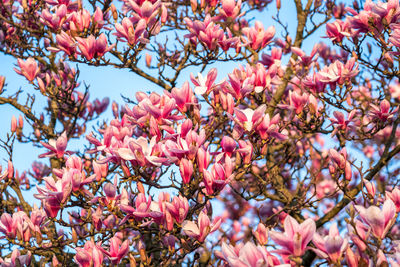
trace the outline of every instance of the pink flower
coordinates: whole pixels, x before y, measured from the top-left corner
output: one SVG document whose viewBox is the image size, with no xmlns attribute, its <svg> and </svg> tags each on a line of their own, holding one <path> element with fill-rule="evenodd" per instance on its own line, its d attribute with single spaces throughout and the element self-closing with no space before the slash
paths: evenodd
<svg viewBox="0 0 400 267">
<path fill-rule="evenodd" d="M 396 187 L 390 192 L 386 191 L 386 199 L 391 199 L 395 205 L 396 207 L 396 212 L 399 213 L 400 211 L 400 191 L 398 187 Z"/>
<path fill-rule="evenodd" d="M 67 55 L 74 55 L 76 51 L 76 45 L 75 41 L 70 35 L 63 31 L 61 31 L 61 33 L 56 35 L 56 37 L 57 47 L 49 47 L 48 50 L 52 52 L 64 51 Z"/>
<path fill-rule="evenodd" d="M 335 22 L 326 24 L 326 29 L 327 37 L 331 39 L 332 42 L 337 43 L 341 43 L 345 36 L 346 37 L 350 37 L 349 29 L 349 25 L 347 21 L 336 20 Z"/>
<path fill-rule="evenodd" d="M 307 245 L 312 239 L 316 230 L 315 222 L 311 219 L 306 219 L 303 223 L 299 224 L 294 218 L 289 215 L 285 218 L 284 224 L 284 228 L 285 232 L 283 233 L 278 232 L 274 231 L 270 231 L 270 238 L 276 243 L 283 248 L 275 252 L 277 252 L 283 255 L 299 257 L 303 255 L 308 248 Z"/>
<path fill-rule="evenodd" d="M 198 72 L 198 78 L 196 79 L 191 72 L 191 75 L 190 75 L 192 83 L 196 86 L 195 89 L 195 93 L 199 95 L 208 94 L 211 90 L 213 86 L 217 76 L 217 69 L 213 68 L 208 73 L 205 79 L 200 72 L 199 74 Z"/>
<path fill-rule="evenodd" d="M 147 200 L 144 193 L 141 193 L 136 197 L 135 202 L 135 208 L 134 208 L 129 205 L 125 204 L 121 204 L 120 207 L 121 210 L 128 214 L 120 223 L 121 225 L 131 217 L 135 217 L 139 219 L 147 217 L 151 216 L 150 215 L 151 209 L 150 211 L 150 206 L 152 202 L 151 195 Z"/>
<path fill-rule="evenodd" d="M 189 205 L 188 201 L 185 197 L 181 196 L 177 197 L 175 196 L 173 199 L 172 203 L 165 203 L 166 207 L 171 214 L 173 216 L 177 223 L 181 224 L 184 220 L 186 217 L 189 210 Z"/>
<path fill-rule="evenodd" d="M 189 108 L 191 105 L 195 105 L 196 104 L 196 100 L 193 91 L 190 87 L 189 83 L 186 81 L 182 86 L 181 88 L 177 88 L 175 87 L 172 89 L 170 94 L 173 99 L 175 99 L 176 105 L 178 109 L 182 112 L 186 112 Z"/>
<path fill-rule="evenodd" d="M 115 44 L 108 46 L 106 37 L 103 32 L 99 37 L 97 40 L 93 35 L 88 36 L 90 37 L 85 38 L 75 37 L 78 42 L 78 46 L 80 50 L 81 55 L 90 61 L 94 58 L 96 59 L 97 58 L 102 57 L 105 53 L 110 51 L 115 45 Z"/>
<path fill-rule="evenodd" d="M 220 218 L 216 219 L 214 219 L 213 223 L 211 223 L 209 218 L 204 211 L 201 211 L 198 217 L 198 221 L 197 224 L 191 221 L 189 221 L 185 220 L 182 225 L 182 229 L 185 234 L 196 239 L 200 242 L 204 242 L 205 238 L 209 235 L 208 234 L 212 233 L 218 229 L 221 223 L 222 222 Z"/>
<path fill-rule="evenodd" d="M 308 103 L 309 99 L 309 95 L 306 93 L 299 95 L 297 92 L 293 91 L 289 91 L 290 108 L 294 110 L 296 114 L 301 114 L 299 113 L 303 112 L 304 108 Z"/>
<path fill-rule="evenodd" d="M 256 231 L 253 232 L 253 234 L 256 238 L 257 242 L 261 245 L 266 245 L 268 241 L 268 231 L 264 224 L 260 223 L 259 223 L 257 227 Z"/>
<path fill-rule="evenodd" d="M 55 31 L 57 31 L 64 23 L 67 18 L 66 16 L 67 14 L 67 9 L 66 5 L 62 4 L 63 5 L 56 6 L 55 9 L 55 13 L 51 14 L 48 9 L 44 9 L 40 17 L 40 20 L 49 27 Z"/>
<path fill-rule="evenodd" d="M 242 2 L 239 0 L 236 4 L 235 0 L 222 0 L 222 8 L 219 8 L 220 15 L 224 17 L 225 18 L 229 18 L 235 19 L 239 14 L 241 7 Z"/>
<path fill-rule="evenodd" d="M 19 224 L 21 223 L 20 217 L 15 213 L 14 213 L 11 218 L 11 215 L 7 213 L 3 213 L 0 218 L 0 231 L 8 237 L 13 238 L 15 238 Z"/>
<path fill-rule="evenodd" d="M 46 185 L 45 183 L 46 188 L 42 188 L 37 185 L 38 194 L 34 194 L 35 198 L 42 200 L 43 206 L 48 216 L 54 218 L 57 216 L 58 212 L 61 208 L 61 204 L 65 203 L 72 191 L 72 184 L 70 179 L 60 179 L 55 182 L 53 177 L 49 176 L 44 178 Z"/>
<path fill-rule="evenodd" d="M 322 238 L 318 233 L 314 233 L 313 242 L 317 249 L 312 250 L 320 257 L 324 259 L 329 259 L 333 263 L 340 263 L 343 253 L 347 249 L 348 245 L 348 240 L 341 237 L 338 230 L 336 224 L 332 224 L 329 231 L 329 234 Z"/>
<path fill-rule="evenodd" d="M 21 255 L 21 253 L 19 249 L 14 249 L 11 254 L 11 258 L 5 258 L 5 260 L 4 261 L 1 257 L 0 259 L 0 263 L 2 267 L 6 267 L 29 266 L 31 265 L 31 256 L 32 256 L 30 251 L 25 255 Z"/>
<path fill-rule="evenodd" d="M 179 167 L 182 178 L 183 185 L 184 184 L 189 184 L 193 173 L 193 162 L 184 158 L 182 159 L 181 159 Z"/>
<path fill-rule="evenodd" d="M 275 34 L 275 29 L 272 25 L 266 30 L 264 30 L 264 26 L 261 22 L 257 21 L 254 27 L 246 27 L 242 29 L 243 32 L 247 39 L 247 42 L 250 47 L 254 50 L 258 50 L 266 47 L 272 40 Z"/>
<path fill-rule="evenodd" d="M 237 145 L 237 144 L 235 140 L 228 136 L 224 136 L 221 141 L 221 145 L 223 152 L 227 154 L 230 158 L 236 149 Z"/>
<path fill-rule="evenodd" d="M 67 151 L 66 150 L 68 139 L 66 133 L 65 131 L 61 136 L 56 139 L 58 140 L 50 139 L 48 144 L 43 142 L 40 142 L 44 147 L 50 150 L 49 152 L 39 155 L 39 158 L 48 157 L 52 157 L 56 156 L 58 158 L 63 158 L 64 154 L 69 154 L 73 152 Z"/>
<path fill-rule="evenodd" d="M 139 41 L 144 42 L 146 42 L 146 39 L 142 36 L 145 32 L 146 28 L 146 21 L 143 19 L 139 20 L 137 24 L 134 26 L 130 18 L 125 17 L 122 21 L 122 24 L 116 23 L 115 26 L 117 32 L 113 34 L 118 37 L 117 38 L 117 39 L 124 42 L 126 41 L 129 44 L 133 46 L 137 44 Z"/>
<path fill-rule="evenodd" d="M 233 172 L 234 167 L 232 161 L 230 157 L 226 156 L 224 164 L 216 163 L 212 166 L 211 171 L 205 170 L 203 171 L 204 181 L 205 188 L 208 195 L 212 195 L 216 192 L 220 191 L 224 188 L 226 184 L 228 184 L 233 177 L 232 170 Z"/>
<path fill-rule="evenodd" d="M 93 241 L 87 241 L 84 246 L 83 248 L 78 248 L 80 247 L 75 248 L 76 252 L 76 254 L 74 258 L 77 263 L 78 263 L 79 267 L 98 267 L 102 266 L 103 258 L 104 258 L 103 253 Z"/>
<path fill-rule="evenodd" d="M 369 105 L 372 110 L 370 112 L 372 119 L 377 120 L 383 122 L 385 122 L 393 118 L 394 115 L 398 110 L 400 108 L 396 107 L 391 113 L 390 110 L 391 107 L 390 102 L 385 99 L 381 102 L 379 107 L 373 104 Z"/>
<path fill-rule="evenodd" d="M 346 120 L 344 117 L 343 113 L 338 111 L 334 111 L 333 114 L 335 118 L 330 118 L 328 119 L 332 122 L 331 123 L 330 125 L 334 125 L 334 129 L 331 136 L 333 136 L 339 131 L 345 133 L 343 134 L 347 134 L 349 130 L 353 129 L 354 127 L 355 126 L 350 123 L 355 123 L 355 118 L 354 118 L 358 111 L 354 110 L 348 114 L 348 118 Z"/>
<path fill-rule="evenodd" d="M 118 232 L 116 235 L 109 240 L 109 251 L 107 251 L 101 248 L 101 251 L 109 257 L 112 263 L 112 264 L 117 265 L 120 263 L 121 259 L 122 259 L 128 254 L 129 250 L 129 240 L 125 240 L 124 242 L 121 242 L 121 239 L 117 236 Z"/>
<path fill-rule="evenodd" d="M 333 174 L 337 172 L 337 171 L 344 172 L 346 181 L 347 180 L 351 180 L 352 176 L 352 172 L 350 163 L 347 159 L 347 151 L 345 147 L 341 149 L 340 153 L 338 152 L 334 149 L 330 149 L 329 151 L 329 155 L 333 163 L 329 165 L 329 169 L 331 174 Z"/>
<path fill-rule="evenodd" d="M 264 104 L 260 106 L 255 110 L 248 108 L 243 110 L 235 108 L 234 110 L 236 117 L 237 118 L 233 118 L 229 113 L 228 116 L 232 119 L 241 127 L 245 130 L 249 132 L 250 132 L 258 126 L 261 122 L 265 114 L 266 106 L 265 104 Z"/>
<path fill-rule="evenodd" d="M 17 120 L 15 116 L 13 114 L 11 121 L 11 132 L 16 132 L 17 128 Z"/>
<path fill-rule="evenodd" d="M 240 244 L 235 247 L 222 243 L 222 257 L 230 266 L 235 267 L 254 267 L 258 266 L 269 267 L 277 266 L 286 267 L 290 267 L 290 264 L 281 265 L 280 261 L 276 257 L 271 255 L 266 249 L 265 247 L 260 246 L 256 246 L 251 242 L 247 242 L 244 246 Z"/>
<path fill-rule="evenodd" d="M 280 130 L 278 124 L 280 120 L 280 114 L 276 114 L 271 120 L 269 114 L 266 114 L 261 122 L 257 127 L 257 131 L 260 135 L 260 136 L 263 140 L 267 140 L 270 138 L 275 138 L 279 140 L 286 140 L 288 137 L 280 132 Z"/>
<path fill-rule="evenodd" d="M 30 57 L 25 61 L 21 59 L 18 59 L 18 64 L 20 68 L 20 70 L 14 68 L 15 71 L 19 74 L 25 76 L 27 80 L 31 82 L 35 79 L 38 74 L 40 70 L 40 69 L 38 66 L 36 61 L 31 57 Z"/>
<path fill-rule="evenodd" d="M 386 199 L 381 209 L 376 206 L 371 206 L 368 208 L 364 208 L 363 206 L 357 205 L 355 207 L 364 223 L 371 227 L 371 230 L 374 236 L 380 239 L 384 239 L 386 235 L 395 222 L 396 218 L 396 207 L 391 199 Z"/>
</svg>

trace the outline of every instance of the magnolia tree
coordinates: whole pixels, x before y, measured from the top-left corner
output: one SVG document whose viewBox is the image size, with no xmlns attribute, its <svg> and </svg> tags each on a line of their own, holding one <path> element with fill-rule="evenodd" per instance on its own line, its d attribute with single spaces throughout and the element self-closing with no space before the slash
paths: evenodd
<svg viewBox="0 0 400 267">
<path fill-rule="evenodd" d="M 397 0 L 385 2 L 355 1 L 347 5 L 330 0 L 285 1 L 257 0 L 198 0 L 184 1 L 138 0 L 0 0 L 0 51 L 15 58 L 15 71 L 30 83 L 23 92 L 0 75 L 0 104 L 15 110 L 15 117 L 2 119 L 2 130 L 11 121 L 11 131 L 2 132 L 1 148 L 9 157 L 0 170 L 0 265 L 5 266 L 276 266 L 400 266 L 400 231 L 398 215 L 400 207 L 399 171 L 400 135 L 398 107 L 400 103 L 400 8 Z M 111 103 L 113 120 L 101 121 L 110 100 L 91 100 L 89 94 L 97 89 L 80 86 L 77 67 L 83 64 L 129 70 L 152 83 L 162 93 L 137 91 L 135 96 L 124 98 L 125 103 Z M 13 150 L 15 143 L 25 143 L 45 150 L 26 172 L 14 169 L 13 159 L 24 157 Z M 76 151 L 69 151 L 71 139 L 80 139 L 86 144 Z M 216 66 L 233 66 L 227 77 L 219 77 Z M 253 19 L 269 14 L 274 27 Z M 287 20 L 288 7 L 295 9 L 297 17 Z M 311 37 L 316 46 L 306 49 L 304 44 Z M 45 106 L 35 105 L 36 99 L 45 99 Z M 92 132 L 86 125 L 98 121 Z"/>
</svg>

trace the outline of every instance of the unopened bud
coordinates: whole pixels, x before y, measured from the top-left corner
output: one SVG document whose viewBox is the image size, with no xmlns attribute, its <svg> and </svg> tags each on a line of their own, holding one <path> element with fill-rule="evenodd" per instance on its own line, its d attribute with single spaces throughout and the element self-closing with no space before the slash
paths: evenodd
<svg viewBox="0 0 400 267">
<path fill-rule="evenodd" d="M 17 120 L 15 116 L 13 114 L 11 122 L 11 132 L 16 132 L 17 128 Z"/>
<path fill-rule="evenodd" d="M 18 126 L 21 130 L 23 127 L 24 121 L 23 123 L 23 118 L 20 114 L 18 121 Z"/>
<path fill-rule="evenodd" d="M 5 76 L 0 76 L 0 95 L 3 91 L 3 89 L 5 82 Z"/>
<path fill-rule="evenodd" d="M 151 66 L 152 56 L 146 53 L 145 58 L 147 68 L 148 67 L 150 67 Z"/>
</svg>

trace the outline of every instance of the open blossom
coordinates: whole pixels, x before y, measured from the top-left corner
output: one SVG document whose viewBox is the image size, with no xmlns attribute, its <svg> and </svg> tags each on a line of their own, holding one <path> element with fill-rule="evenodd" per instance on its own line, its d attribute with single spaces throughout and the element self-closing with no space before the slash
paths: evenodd
<svg viewBox="0 0 400 267">
<path fill-rule="evenodd" d="M 110 239 L 109 244 L 109 251 L 105 250 L 102 248 L 100 248 L 102 252 L 108 256 L 113 264 L 118 265 L 123 258 L 128 254 L 129 250 L 129 240 L 125 240 L 124 242 L 120 241 L 122 240 L 117 236 L 118 232 L 115 236 Z"/>
<path fill-rule="evenodd" d="M 5 267 L 27 266 L 31 266 L 31 260 L 32 254 L 29 250 L 26 255 L 21 255 L 21 254 L 20 250 L 16 249 L 14 249 L 11 254 L 11 257 L 9 258 L 3 258 L 5 259 L 0 258 L 0 266 Z"/>
<path fill-rule="evenodd" d="M 112 50 L 115 45 L 115 44 L 108 46 L 106 37 L 103 32 L 96 40 L 96 37 L 92 35 L 86 38 L 76 37 L 76 39 L 78 42 L 78 46 L 80 50 L 80 54 L 88 60 L 92 60 L 93 58 L 97 58 L 102 57 L 105 53 L 110 51 L 111 50 Z"/>
<path fill-rule="evenodd" d="M 261 105 L 255 110 L 248 108 L 243 110 L 235 108 L 234 110 L 236 117 L 237 118 L 232 118 L 235 122 L 245 130 L 249 132 L 250 132 L 254 129 L 260 124 L 262 120 L 265 115 L 266 105 Z M 229 113 L 228 116 L 230 115 Z"/>
<path fill-rule="evenodd" d="M 182 225 L 182 229 L 185 234 L 192 237 L 196 239 L 200 242 L 204 242 L 205 238 L 209 235 L 208 234 L 212 233 L 218 229 L 221 223 L 221 219 L 217 218 L 211 223 L 209 218 L 204 211 L 201 211 L 198 217 L 198 220 L 197 225 L 195 222 L 191 221 L 184 221 Z"/>
<path fill-rule="evenodd" d="M 355 109 L 348 114 L 348 116 L 346 120 L 342 112 L 336 111 L 333 112 L 334 118 L 328 118 L 331 122 L 330 126 L 331 125 L 333 125 L 334 129 L 332 132 L 331 136 L 333 136 L 338 132 L 342 132 L 346 134 L 355 127 L 353 125 L 356 121 L 355 115 L 356 117 L 357 112 Z"/>
<path fill-rule="evenodd" d="M 284 224 L 284 228 L 285 232 L 281 233 L 276 231 L 269 231 L 270 237 L 274 242 L 283 248 L 275 251 L 283 255 L 299 257 L 302 256 L 309 247 L 307 247 L 308 244 L 312 239 L 316 230 L 315 222 L 311 219 L 306 219 L 303 223 L 299 224 L 294 218 L 289 215 L 285 219 Z"/>
<path fill-rule="evenodd" d="M 330 84 L 331 86 L 335 86 L 337 84 L 341 85 L 349 81 L 359 73 L 358 64 L 356 62 L 356 58 L 353 57 L 344 64 L 338 60 L 328 66 L 325 66 L 319 73 L 320 77 L 319 81 Z"/>
<path fill-rule="evenodd" d="M 219 24 L 215 24 L 212 20 L 211 16 L 208 13 L 204 19 L 200 21 L 201 20 L 192 21 L 191 19 L 187 18 L 184 19 L 185 22 L 190 34 L 185 35 L 184 37 L 189 39 L 193 44 L 197 44 L 199 42 L 203 45 L 210 50 L 214 50 L 218 47 L 218 42 L 222 40 L 224 36 L 224 31 Z"/>
<path fill-rule="evenodd" d="M 376 206 L 371 206 L 367 208 L 360 205 L 356 205 L 355 207 L 364 223 L 371 227 L 371 230 L 374 236 L 380 239 L 384 239 L 386 235 L 395 222 L 396 218 L 396 207 L 391 199 L 386 199 L 381 209 Z"/>
<path fill-rule="evenodd" d="M 371 110 L 370 112 L 371 116 L 374 120 L 378 120 L 382 122 L 385 122 L 393 118 L 394 115 L 398 110 L 400 108 L 396 107 L 393 111 L 390 111 L 391 107 L 390 102 L 385 99 L 380 103 L 380 105 L 379 107 L 373 104 L 370 105 Z"/>
<path fill-rule="evenodd" d="M 68 139 L 66 133 L 65 131 L 61 136 L 56 139 L 58 140 L 50 139 L 48 144 L 43 142 L 40 142 L 44 147 L 50 150 L 49 152 L 39 155 L 39 157 L 53 157 L 55 156 L 59 158 L 63 158 L 64 154 L 70 154 L 70 152 L 66 150 Z"/>
<path fill-rule="evenodd" d="M 117 32 L 113 34 L 116 35 L 118 40 L 126 42 L 131 45 L 135 45 L 136 44 L 140 41 L 142 42 L 146 42 L 146 39 L 142 36 L 145 32 L 146 28 L 146 23 L 144 19 L 139 20 L 137 24 L 134 25 L 130 19 L 126 17 L 122 20 L 122 24 L 116 23 L 115 26 Z"/>
<path fill-rule="evenodd" d="M 40 69 L 38 66 L 38 65 L 34 58 L 30 57 L 25 61 L 21 59 L 18 59 L 18 65 L 20 69 L 19 70 L 15 68 L 13 69 L 19 74 L 25 76 L 28 81 L 32 82 L 36 77 L 39 73 Z"/>
<path fill-rule="evenodd" d="M 399 213 L 400 211 L 400 189 L 397 187 L 396 187 L 390 192 L 386 191 L 386 199 L 391 199 L 395 205 L 396 207 L 396 212 Z"/>
<path fill-rule="evenodd" d="M 234 247 L 225 243 L 222 244 L 222 257 L 230 266 L 235 267 L 254 267 L 258 266 L 269 267 L 277 266 L 284 267 L 290 267 L 290 264 L 281 264 L 277 257 L 273 256 L 267 251 L 265 247 L 259 245 L 258 247 L 251 242 L 247 242 L 246 244 L 240 244 Z"/>
<path fill-rule="evenodd" d="M 254 27 L 246 27 L 242 29 L 243 32 L 247 39 L 248 40 L 246 40 L 248 44 L 252 49 L 257 50 L 264 48 L 271 42 L 275 34 L 275 27 L 271 26 L 266 30 L 264 30 L 264 26 L 263 25 L 260 21 L 256 21 Z"/>
<path fill-rule="evenodd" d="M 76 42 L 70 35 L 63 31 L 61 31 L 61 33 L 56 35 L 56 40 L 57 46 L 55 47 L 48 47 L 47 49 L 50 51 L 54 52 L 63 51 L 68 55 L 70 56 L 75 54 L 76 50 Z"/>
<path fill-rule="evenodd" d="M 77 247 L 76 250 L 76 254 L 74 258 L 77 263 L 78 263 L 79 267 L 98 267 L 102 266 L 103 260 L 104 258 L 103 253 L 99 248 L 97 244 L 96 244 L 92 241 L 87 241 L 84 246 L 83 248 Z"/>
<path fill-rule="evenodd" d="M 337 42 L 340 43 L 346 37 L 350 37 L 349 29 L 349 25 L 347 21 L 337 20 L 335 22 L 331 23 L 327 23 L 326 28 L 327 37 L 331 39 L 333 42 Z"/>
<path fill-rule="evenodd" d="M 241 4 L 242 4 L 241 0 L 237 0 L 237 4 L 235 0 L 222 0 L 222 7 L 218 9 L 220 13 L 220 15 L 224 18 L 230 18 L 235 19 L 239 14 L 241 8 Z"/>
<path fill-rule="evenodd" d="M 56 7 L 55 8 L 55 13 L 50 13 L 48 9 L 44 9 L 41 15 L 41 16 L 40 20 L 49 27 L 55 31 L 59 29 L 64 23 L 67 18 L 67 9 L 66 5 L 63 4 Z"/>
<path fill-rule="evenodd" d="M 325 259 L 329 259 L 333 263 L 339 263 L 342 258 L 344 252 L 348 246 L 348 241 L 346 238 L 342 238 L 340 235 L 336 224 L 334 224 L 330 227 L 329 234 L 322 238 L 318 233 L 314 233 L 313 242 L 317 249 L 312 250 L 320 257 Z"/>
<path fill-rule="evenodd" d="M 201 73 L 198 73 L 198 75 L 197 80 L 191 73 L 191 80 L 196 87 L 195 88 L 195 93 L 199 95 L 205 94 L 210 92 L 213 86 L 217 76 L 217 69 L 213 68 L 208 73 L 206 77 L 203 77 Z"/>
</svg>

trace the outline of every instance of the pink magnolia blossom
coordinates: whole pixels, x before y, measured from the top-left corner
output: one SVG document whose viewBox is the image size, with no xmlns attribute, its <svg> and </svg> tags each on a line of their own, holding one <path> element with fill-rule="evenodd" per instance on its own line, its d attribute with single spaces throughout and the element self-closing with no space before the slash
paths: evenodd
<svg viewBox="0 0 400 267">
<path fill-rule="evenodd" d="M 182 178 L 182 182 L 185 184 L 189 184 L 193 173 L 193 162 L 184 158 L 182 159 L 181 159 L 179 167 Z"/>
<path fill-rule="evenodd" d="M 346 134 L 355 127 L 352 123 L 355 123 L 356 119 L 355 118 L 357 111 L 353 110 L 348 115 L 347 119 L 346 120 L 343 114 L 343 113 L 338 111 L 334 111 L 333 114 L 335 118 L 329 118 L 329 119 L 334 127 L 334 129 L 331 136 L 333 136 L 338 132 L 342 132 Z"/>
<path fill-rule="evenodd" d="M 364 206 L 356 205 L 355 207 L 364 223 L 371 227 L 371 230 L 374 236 L 380 239 L 383 239 L 393 225 L 396 219 L 396 207 L 391 199 L 386 199 L 381 209 L 376 206 L 371 206 L 368 208 L 362 207 Z"/>
<path fill-rule="evenodd" d="M 288 138 L 287 135 L 281 133 L 278 124 L 279 120 L 280 122 L 280 118 L 279 114 L 275 115 L 271 120 L 269 114 L 266 114 L 261 122 L 257 127 L 257 131 L 262 139 L 266 140 L 270 138 L 275 138 L 279 140 L 285 140 Z"/>
<path fill-rule="evenodd" d="M 393 118 L 394 114 L 398 111 L 399 108 L 397 107 L 392 111 L 390 111 L 391 106 L 389 101 L 388 101 L 385 99 L 381 102 L 379 107 L 373 104 L 369 105 L 372 110 L 370 112 L 372 118 L 379 121 L 384 122 L 385 122 Z"/>
<path fill-rule="evenodd" d="M 348 242 L 347 238 L 343 239 L 340 235 L 336 224 L 334 224 L 330 227 L 329 234 L 324 237 L 320 236 L 318 233 L 314 233 L 313 240 L 314 245 L 318 248 L 312 250 L 318 255 L 318 256 L 325 259 L 329 259 L 333 263 L 339 263 L 341 260 L 344 253 L 348 246 Z"/>
<path fill-rule="evenodd" d="M 50 150 L 49 152 L 39 155 L 40 158 L 45 157 L 52 157 L 56 156 L 58 158 L 63 158 L 65 153 L 66 154 L 70 154 L 72 152 L 66 150 L 68 139 L 65 131 L 62 135 L 57 138 L 57 140 L 51 139 L 50 139 L 48 144 L 43 142 L 40 142 L 44 147 Z"/>
<path fill-rule="evenodd" d="M 102 266 L 103 260 L 104 259 L 103 252 L 99 249 L 98 244 L 96 244 L 92 241 L 87 241 L 82 249 L 78 247 L 74 249 L 76 249 L 76 254 L 74 258 L 80 267 L 98 267 Z"/>
<path fill-rule="evenodd" d="M 83 32 L 89 28 L 92 20 L 91 16 L 88 10 L 84 9 L 81 9 L 81 10 L 73 12 L 70 17 L 69 22 L 70 30 L 77 32 Z"/>
<path fill-rule="evenodd" d="M 300 114 L 304 109 L 304 107 L 308 104 L 309 100 L 309 95 L 306 93 L 300 95 L 296 92 L 294 91 L 290 91 L 289 94 L 290 105 L 289 107 L 294 110 L 296 114 Z"/>
<path fill-rule="evenodd" d="M 67 18 L 67 9 L 66 5 L 63 4 L 56 7 L 55 8 L 55 13 L 51 14 L 48 9 L 44 9 L 42 13 L 40 18 L 43 22 L 45 24 L 53 30 L 55 31 L 61 28 Z"/>
<path fill-rule="evenodd" d="M 329 165 L 329 169 L 331 173 L 332 174 L 336 173 L 339 170 L 344 173 L 346 181 L 347 180 L 351 180 L 352 176 L 352 172 L 350 163 L 347 159 L 347 152 L 346 148 L 342 148 L 340 152 L 338 152 L 334 149 L 330 149 L 329 151 L 329 155 L 332 161 L 332 165 Z"/>
<path fill-rule="evenodd" d="M 221 190 L 225 187 L 225 185 L 229 183 L 233 177 L 233 172 L 234 166 L 230 157 L 226 156 L 224 164 L 217 163 L 212 166 L 211 171 L 205 170 L 203 171 L 204 181 L 205 188 L 208 195 L 211 195 Z"/>
<path fill-rule="evenodd" d="M 95 59 L 101 57 L 106 53 L 113 49 L 115 45 L 115 44 L 108 46 L 106 37 L 103 32 L 96 40 L 95 36 L 91 35 L 89 37 L 85 38 L 75 37 L 78 42 L 78 46 L 80 50 L 80 54 L 84 57 L 89 61 L 95 58 Z"/>
<path fill-rule="evenodd" d="M 399 213 L 400 211 L 400 189 L 397 187 L 396 187 L 390 192 L 386 191 L 386 199 L 391 199 L 395 205 L 396 207 L 396 212 Z"/>
<path fill-rule="evenodd" d="M 204 211 L 201 211 L 198 217 L 198 221 L 197 224 L 192 221 L 185 220 L 182 225 L 182 229 L 185 234 L 196 239 L 200 242 L 204 242 L 205 238 L 209 235 L 208 234 L 212 233 L 218 229 L 221 223 L 222 222 L 220 218 L 217 218 L 211 223 L 209 218 Z"/>
<path fill-rule="evenodd" d="M 136 45 L 139 41 L 142 42 L 146 42 L 146 39 L 142 36 L 145 32 L 146 28 L 146 23 L 144 19 L 139 20 L 137 24 L 134 25 L 130 19 L 126 17 L 122 20 L 122 24 L 116 23 L 115 26 L 117 32 L 113 34 L 118 37 L 116 38 L 121 41 L 128 42 L 128 44 L 133 45 L 131 46 Z"/>
<path fill-rule="evenodd" d="M 265 115 L 266 105 L 261 105 L 255 110 L 248 108 L 243 110 L 235 108 L 234 110 L 236 117 L 235 119 L 231 116 L 230 116 L 240 127 L 249 132 L 250 132 L 256 128 L 262 121 L 262 120 Z"/>
<path fill-rule="evenodd" d="M 237 0 L 237 4 L 235 0 L 222 0 L 222 7 L 218 9 L 220 13 L 221 16 L 225 18 L 230 18 L 235 19 L 239 14 L 241 8 L 241 4 L 242 4 L 241 0 Z"/>
<path fill-rule="evenodd" d="M 6 258 L 4 259 L 0 258 L 0 265 L 3 267 L 5 267 L 28 266 L 26 267 L 31 266 L 31 260 L 32 254 L 29 250 L 27 254 L 23 255 L 22 256 L 20 250 L 16 249 L 14 249 L 11 254 L 11 256 L 10 258 Z"/>
<path fill-rule="evenodd" d="M 189 210 L 189 205 L 188 201 L 185 197 L 181 196 L 177 197 L 176 195 L 173 199 L 172 203 L 165 203 L 166 207 L 176 221 L 177 223 L 181 224 L 186 218 L 187 214 Z"/>
<path fill-rule="evenodd" d="M 307 245 L 312 239 L 316 230 L 315 222 L 311 219 L 306 219 L 303 223 L 299 224 L 294 218 L 288 215 L 284 222 L 284 228 L 285 232 L 281 233 L 276 231 L 270 231 L 269 234 L 271 239 L 283 248 L 275 251 L 283 255 L 299 257 L 302 256 L 309 247 Z"/>
<path fill-rule="evenodd" d="M 266 245 L 268 242 L 268 231 L 264 224 L 260 223 L 259 223 L 256 230 L 253 233 L 253 234 L 256 238 L 257 242 L 261 245 Z"/>
<path fill-rule="evenodd" d="M 103 253 L 107 255 L 110 259 L 112 264 L 116 265 L 120 263 L 121 259 L 122 259 L 128 254 L 129 250 L 129 240 L 125 240 L 123 243 L 121 240 L 117 235 L 118 233 L 116 235 L 109 240 L 109 251 L 107 251 L 102 248 L 100 248 Z"/>
<path fill-rule="evenodd" d="M 175 100 L 177 108 L 182 112 L 186 112 L 190 107 L 191 106 L 196 105 L 196 99 L 194 95 L 193 91 L 190 87 L 189 82 L 185 82 L 180 89 L 175 87 L 171 90 L 171 94 L 170 96 Z"/>
<path fill-rule="evenodd" d="M 265 247 L 261 246 L 257 246 L 250 242 L 245 243 L 247 244 L 241 244 L 234 247 L 225 243 L 222 243 L 222 257 L 230 266 L 235 267 L 253 267 L 257 266 L 270 267 L 276 266 L 285 267 L 290 267 L 290 264 L 282 264 L 276 257 L 272 255 L 267 251 Z"/>
<path fill-rule="evenodd" d="M 333 41 L 331 42 L 337 43 L 335 42 L 341 43 L 345 37 L 350 37 L 349 29 L 349 25 L 347 21 L 336 20 L 335 22 L 326 24 L 326 29 L 327 37 Z"/>
<path fill-rule="evenodd" d="M 266 30 L 264 30 L 264 26 L 261 22 L 257 21 L 254 27 L 246 27 L 242 29 L 243 32 L 247 39 L 248 44 L 252 49 L 257 50 L 264 48 L 271 42 L 275 34 L 275 29 L 272 25 Z"/>
<path fill-rule="evenodd" d="M 44 188 L 37 186 L 38 194 L 33 195 L 37 198 L 41 200 L 44 208 L 48 216 L 54 218 L 57 216 L 58 212 L 61 208 L 61 205 L 67 200 L 70 195 L 72 191 L 72 185 L 71 180 L 59 179 L 55 182 L 52 176 L 44 178 L 46 184 L 46 188 Z"/>
<path fill-rule="evenodd" d="M 18 59 L 18 65 L 20 69 L 19 70 L 15 68 L 13 69 L 19 74 L 25 76 L 28 81 L 33 82 L 33 81 L 39 73 L 40 72 L 40 68 L 39 68 L 37 63 L 34 58 L 30 57 L 25 61 L 21 59 Z"/>
<path fill-rule="evenodd" d="M 218 42 L 222 40 L 224 36 L 224 32 L 222 28 L 217 24 L 213 22 L 211 17 L 208 13 L 203 21 L 198 20 L 193 21 L 186 17 L 184 20 L 190 33 L 190 34 L 185 35 L 185 38 L 189 38 L 192 43 L 196 45 L 199 42 L 204 45 L 207 49 L 211 50 L 215 50 L 217 48 Z"/>
<path fill-rule="evenodd" d="M 213 86 L 217 76 L 217 69 L 213 68 L 208 73 L 206 77 L 203 77 L 201 73 L 198 73 L 198 75 L 197 79 L 196 79 L 191 72 L 191 79 L 192 83 L 196 86 L 194 90 L 196 94 L 201 95 L 206 94 L 210 92 Z"/>
</svg>

